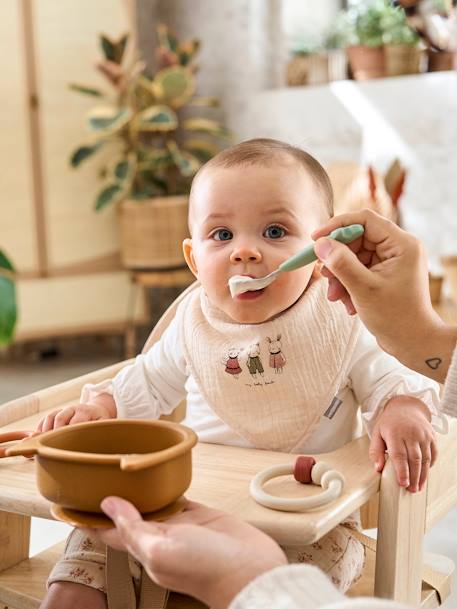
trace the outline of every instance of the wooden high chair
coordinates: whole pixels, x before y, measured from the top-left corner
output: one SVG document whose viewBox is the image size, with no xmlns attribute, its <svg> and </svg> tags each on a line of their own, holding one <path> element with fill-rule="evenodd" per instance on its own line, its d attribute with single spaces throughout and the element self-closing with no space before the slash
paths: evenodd
<svg viewBox="0 0 457 609">
<path fill-rule="evenodd" d="M 378 527 L 377 540 L 362 536 L 367 549 L 367 561 L 363 577 L 350 591 L 350 595 L 378 596 L 404 602 L 414 607 L 429 609 L 440 606 L 450 593 L 450 578 L 454 568 L 453 562 L 439 555 L 422 555 L 423 535 L 457 503 L 457 436 L 457 422 L 451 421 L 449 435 L 439 437 L 440 457 L 431 472 L 426 490 L 418 494 L 412 494 L 398 487 L 392 465 L 388 461 L 382 476 L 375 472 L 368 458 L 369 439 L 364 436 L 331 453 L 318 456 L 345 475 L 346 482 L 342 497 L 324 508 L 306 513 L 277 512 L 259 505 L 249 496 L 249 482 L 258 471 L 273 465 L 294 462 L 296 455 L 200 443 L 193 450 L 193 481 L 185 497 L 228 512 L 253 524 L 284 545 L 310 544 L 322 537 L 357 509 L 362 508 L 362 523 L 365 528 Z M 0 459 L 0 609 L 37 609 L 44 594 L 47 575 L 63 550 L 63 542 L 29 559 L 30 516 L 52 519 L 49 502 L 39 495 L 35 485 L 34 462 L 20 457 Z M 112 376 L 133 360 L 128 360 L 7 403 L 0 407 L 0 432 L 22 429 L 33 429 L 46 412 L 78 402 L 82 386 L 88 382 L 95 383 Z M 144 349 L 149 349 L 160 337 L 174 315 L 177 305 L 197 284 L 193 284 L 171 305 L 151 333 Z M 303 496 L 304 488 L 289 477 L 272 481 L 269 490 L 285 496 Z M 202 607 L 200 603 L 181 595 L 171 594 L 168 609 L 186 609 Z M 174 420 L 182 418 L 184 410 L 182 406 L 173 413 Z M 305 493 L 320 492 L 308 485 Z"/>
</svg>

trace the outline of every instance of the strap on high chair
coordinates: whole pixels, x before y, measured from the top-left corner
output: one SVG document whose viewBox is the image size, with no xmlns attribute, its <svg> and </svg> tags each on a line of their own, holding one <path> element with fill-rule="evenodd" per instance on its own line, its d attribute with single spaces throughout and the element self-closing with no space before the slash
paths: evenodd
<svg viewBox="0 0 457 609">
<path fill-rule="evenodd" d="M 446 599 L 449 594 L 449 581 L 443 581 L 443 578 L 441 574 L 427 565 L 423 563 L 422 576 L 422 581 L 424 582 L 437 592 L 441 604 Z M 377 547 L 377 540 L 364 534 L 360 530 L 351 528 L 350 530 L 351 534 L 363 544 L 367 549 L 376 553 Z"/>
<path fill-rule="evenodd" d="M 108 609 L 137 609 L 137 601 L 132 577 L 130 572 L 128 554 L 125 552 L 115 550 L 107 546 L 106 555 L 106 569 L 107 603 Z M 144 569 L 141 570 L 141 588 L 138 609 L 166 609 L 168 601 L 169 591 L 157 585 L 150 579 Z"/>
<path fill-rule="evenodd" d="M 106 552 L 106 575 L 107 603 L 108 609 L 136 609 L 136 598 L 135 591 L 129 567 L 128 555 L 126 552 L 115 550 L 107 545 Z"/>
<path fill-rule="evenodd" d="M 169 596 L 169 590 L 161 587 L 150 579 L 144 568 L 142 568 L 141 579 L 141 590 L 139 604 L 139 609 L 166 609 Z"/>
</svg>

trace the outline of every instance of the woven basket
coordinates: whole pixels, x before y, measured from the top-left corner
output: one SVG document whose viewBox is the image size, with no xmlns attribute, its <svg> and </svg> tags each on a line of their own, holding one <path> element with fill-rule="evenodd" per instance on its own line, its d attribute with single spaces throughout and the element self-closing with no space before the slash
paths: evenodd
<svg viewBox="0 0 457 609">
<path fill-rule="evenodd" d="M 405 44 L 389 44 L 384 47 L 385 52 L 386 74 L 388 76 L 394 76 L 420 73 L 422 71 L 424 52 L 419 47 Z"/>
<path fill-rule="evenodd" d="M 121 257 L 123 265 L 129 269 L 144 269 L 155 270 L 176 268 L 185 266 L 182 250 L 182 240 L 189 236 L 188 223 L 188 196 L 171 196 L 169 197 L 158 197 L 142 201 L 126 200 L 120 205 L 120 225 Z"/>
<path fill-rule="evenodd" d="M 347 78 L 347 62 L 345 53 L 341 50 L 335 50 L 324 53 L 316 53 L 302 56 L 298 55 L 290 59 L 286 68 L 286 80 L 288 86 L 321 85 L 336 80 L 342 80 Z"/>
</svg>

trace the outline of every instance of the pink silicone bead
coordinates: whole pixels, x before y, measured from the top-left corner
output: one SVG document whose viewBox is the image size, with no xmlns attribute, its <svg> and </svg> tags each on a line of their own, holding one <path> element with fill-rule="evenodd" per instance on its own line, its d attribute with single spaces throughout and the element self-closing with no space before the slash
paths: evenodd
<svg viewBox="0 0 457 609">
<path fill-rule="evenodd" d="M 316 462 L 312 456 L 298 456 L 295 462 L 294 469 L 294 479 L 303 484 L 308 484 L 312 483 L 311 471 L 313 467 Z"/>
</svg>

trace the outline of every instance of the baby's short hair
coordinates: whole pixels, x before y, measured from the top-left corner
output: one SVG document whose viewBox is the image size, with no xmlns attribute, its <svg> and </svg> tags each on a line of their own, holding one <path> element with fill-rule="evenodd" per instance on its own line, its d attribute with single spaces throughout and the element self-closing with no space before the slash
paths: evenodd
<svg viewBox="0 0 457 609">
<path fill-rule="evenodd" d="M 333 217 L 333 190 L 329 177 L 320 163 L 311 155 L 299 148 L 278 140 L 267 138 L 256 138 L 239 143 L 218 153 L 203 166 L 197 174 L 211 168 L 227 168 L 246 165 L 269 165 L 282 156 L 287 155 L 295 160 L 310 173 L 317 186 L 321 190 L 329 215 Z"/>
</svg>

